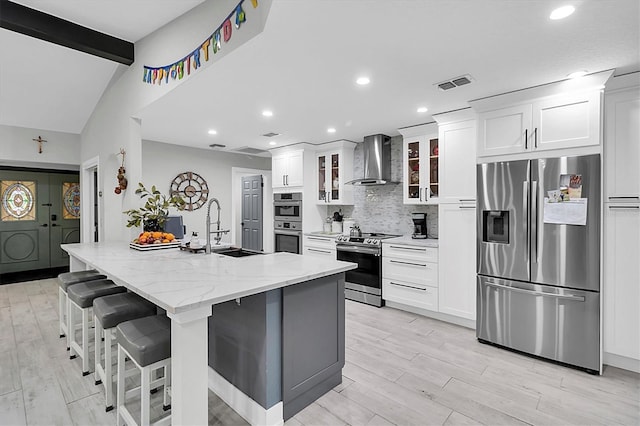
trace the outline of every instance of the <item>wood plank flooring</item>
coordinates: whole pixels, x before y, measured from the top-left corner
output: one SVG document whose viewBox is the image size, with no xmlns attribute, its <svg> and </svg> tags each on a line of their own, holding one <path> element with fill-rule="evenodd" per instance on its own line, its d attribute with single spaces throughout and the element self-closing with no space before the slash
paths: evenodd
<svg viewBox="0 0 640 426">
<path fill-rule="evenodd" d="M 389 308 L 380 309 L 348 301 L 346 328 L 346 364 L 343 370 L 343 383 L 286 422 L 286 426 L 313 425 L 522 425 L 640 425 L 640 375 L 608 366 L 600 377 L 478 343 L 472 330 Z M 94 385 L 93 375 L 81 377 L 80 359 L 69 360 L 64 340 L 58 338 L 57 285 L 55 278 L 0 286 L 0 425 L 115 425 L 115 412 L 105 413 L 103 387 Z M 245 421 L 210 391 L 209 396 L 209 425 L 247 425 Z M 158 398 L 153 413 L 159 415 L 161 402 Z"/>
</svg>

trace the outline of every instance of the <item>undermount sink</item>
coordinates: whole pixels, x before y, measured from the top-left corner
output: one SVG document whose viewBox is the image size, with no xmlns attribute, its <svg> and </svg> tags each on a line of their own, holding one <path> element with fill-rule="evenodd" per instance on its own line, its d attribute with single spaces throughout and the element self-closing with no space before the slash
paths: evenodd
<svg viewBox="0 0 640 426">
<path fill-rule="evenodd" d="M 255 255 L 260 255 L 264 253 L 255 251 L 250 250 L 246 250 L 241 248 L 229 248 L 231 249 L 226 249 L 221 251 L 217 251 L 214 253 L 227 256 L 234 257 L 243 257 Z"/>
</svg>

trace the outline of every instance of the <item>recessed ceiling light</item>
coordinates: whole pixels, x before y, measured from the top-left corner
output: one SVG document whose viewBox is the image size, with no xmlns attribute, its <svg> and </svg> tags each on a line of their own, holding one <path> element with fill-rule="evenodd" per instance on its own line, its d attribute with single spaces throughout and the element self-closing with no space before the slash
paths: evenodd
<svg viewBox="0 0 640 426">
<path fill-rule="evenodd" d="M 270 117 L 273 116 L 273 112 L 269 110 L 264 110 L 262 113 L 262 115 L 266 117 Z"/>
<path fill-rule="evenodd" d="M 366 85 L 370 83 L 370 79 L 367 77 L 366 77 L 362 76 L 364 77 L 359 77 L 356 81 L 357 84 L 360 85 Z"/>
<path fill-rule="evenodd" d="M 327 129 L 327 132 L 330 133 L 335 133 L 336 131 L 336 129 L 331 127 Z"/>
<path fill-rule="evenodd" d="M 417 110 L 418 113 L 423 113 L 428 111 L 428 109 L 426 107 L 422 106 L 420 107 L 418 107 Z"/>
<path fill-rule="evenodd" d="M 269 145 L 274 146 L 276 145 L 276 141 L 271 141 L 270 140 Z"/>
<path fill-rule="evenodd" d="M 209 135 L 216 135 L 217 133 L 217 131 L 213 129 L 210 129 L 208 132 Z"/>
<path fill-rule="evenodd" d="M 569 74 L 566 76 L 571 79 L 578 78 L 586 75 L 588 72 L 584 70 L 580 70 Z"/>
<path fill-rule="evenodd" d="M 549 17 L 552 20 L 558 20 L 563 19 L 569 16 L 574 13 L 575 9 L 575 7 L 571 5 L 567 5 L 554 9 L 551 13 Z"/>
</svg>

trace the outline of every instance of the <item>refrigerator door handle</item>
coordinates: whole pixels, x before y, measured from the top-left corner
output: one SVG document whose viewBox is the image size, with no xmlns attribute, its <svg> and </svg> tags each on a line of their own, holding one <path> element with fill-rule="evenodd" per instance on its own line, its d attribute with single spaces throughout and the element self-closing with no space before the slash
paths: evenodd
<svg viewBox="0 0 640 426">
<path fill-rule="evenodd" d="M 523 181 L 523 212 L 528 212 L 529 196 L 529 182 L 527 181 Z M 528 217 L 525 222 L 526 232 L 526 244 L 529 245 L 530 243 L 530 226 L 528 226 Z"/>
<path fill-rule="evenodd" d="M 525 129 L 525 136 L 524 140 L 525 144 L 525 150 L 529 149 L 528 148 L 528 129 Z"/>
<path fill-rule="evenodd" d="M 488 286 L 495 287 L 511 291 L 523 293 L 530 295 L 537 296 L 550 297 L 581 302 L 585 302 L 585 297 L 582 296 L 566 295 L 551 293 L 542 292 L 524 289 L 516 287 L 508 286 L 495 283 L 487 281 L 486 284 Z"/>
<path fill-rule="evenodd" d="M 539 237 L 538 206 L 538 197 L 537 190 L 538 182 L 533 180 L 532 185 L 531 197 L 532 203 L 532 220 L 531 218 L 532 223 L 535 223 L 535 235 L 532 237 L 535 238 L 535 255 L 534 259 L 537 264 L 539 261 L 539 256 L 538 243 Z"/>
</svg>

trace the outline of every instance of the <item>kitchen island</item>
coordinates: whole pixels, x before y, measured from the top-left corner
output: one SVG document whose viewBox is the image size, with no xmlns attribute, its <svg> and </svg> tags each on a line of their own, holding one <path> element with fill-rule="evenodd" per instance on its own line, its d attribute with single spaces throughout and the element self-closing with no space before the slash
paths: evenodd
<svg viewBox="0 0 640 426">
<path fill-rule="evenodd" d="M 208 367 L 209 335 L 208 319 L 214 305 L 224 306 L 225 302 L 232 301 L 242 306 L 242 298 L 265 293 L 265 306 L 273 306 L 274 290 L 289 294 L 288 306 L 296 306 L 291 320 L 287 321 L 284 298 L 282 304 L 282 334 L 272 333 L 268 338 L 285 340 L 286 329 L 294 328 L 293 338 L 304 334 L 300 327 L 309 327 L 309 336 L 318 333 L 316 321 L 301 321 L 305 308 L 299 305 L 309 302 L 312 306 L 320 288 L 320 294 L 332 281 L 335 295 L 344 285 L 344 271 L 356 268 L 354 264 L 329 259 L 325 260 L 286 253 L 278 253 L 237 258 L 220 255 L 193 254 L 175 249 L 167 249 L 142 252 L 130 249 L 125 242 L 68 244 L 61 247 L 70 255 L 70 271 L 95 268 L 119 285 L 124 286 L 166 310 L 172 325 L 172 424 L 203 425 L 207 423 L 208 409 L 207 391 L 213 370 Z M 283 421 L 282 402 L 263 409 L 247 399 L 237 404 L 251 406 L 242 408 L 240 413 L 252 423 L 277 424 Z M 344 293 L 333 299 L 334 312 L 344 314 Z M 293 348 L 290 337 L 288 343 L 270 342 L 270 348 L 280 347 L 283 354 Z M 280 383 L 266 383 L 272 389 L 280 389 L 280 395 L 288 393 L 285 377 Z M 306 392 L 307 397 L 319 397 L 301 381 L 299 388 Z M 344 341 L 344 321 L 333 322 L 342 330 L 334 330 Z M 339 352 L 344 363 L 344 342 L 331 350 Z M 214 385 L 211 386 L 217 394 L 226 385 Z M 228 398 L 237 399 L 241 393 L 229 392 Z M 213 375 L 215 381 L 223 381 L 222 376 Z M 329 354 L 324 359 L 335 358 L 335 354 Z M 310 305 L 309 312 L 319 312 Z M 231 403 L 232 407 L 237 410 L 238 405 Z M 272 382 L 280 378 L 270 377 Z M 242 322 L 242 315 L 236 318 Z M 214 315 L 212 323 L 217 323 Z"/>
</svg>

